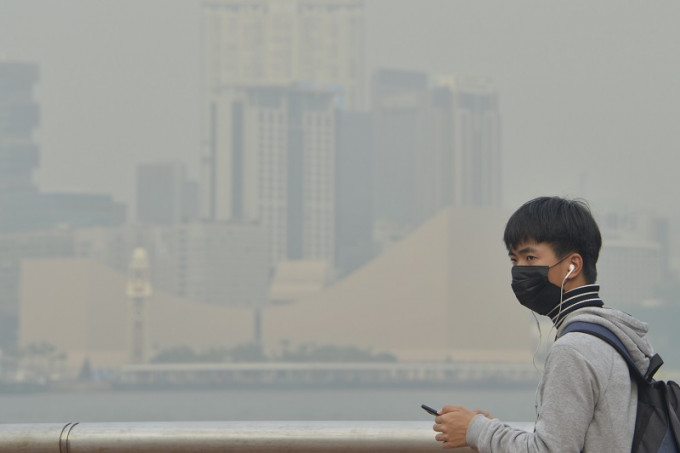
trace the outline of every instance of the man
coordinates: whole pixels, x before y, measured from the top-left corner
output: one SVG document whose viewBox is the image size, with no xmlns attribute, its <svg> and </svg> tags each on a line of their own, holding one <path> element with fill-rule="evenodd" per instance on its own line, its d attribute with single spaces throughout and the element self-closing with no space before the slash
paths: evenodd
<svg viewBox="0 0 680 453">
<path fill-rule="evenodd" d="M 559 336 L 565 326 L 574 321 L 585 321 L 605 326 L 618 336 L 629 350 L 639 368 L 645 372 L 654 353 L 646 338 L 647 325 L 618 310 L 605 307 L 598 294 L 596 265 L 601 245 L 601 235 L 586 203 L 555 197 L 541 197 L 525 203 L 509 219 L 504 232 L 504 240 L 512 265 L 512 288 L 519 302 L 536 313 L 550 317 L 557 331 L 557 337 L 548 354 L 538 392 L 537 416 L 533 433 L 513 428 L 481 411 L 471 411 L 465 407 L 449 405 L 442 408 L 435 420 L 436 440 L 443 442 L 444 449 L 470 446 L 484 452 L 630 452 L 637 410 L 637 388 L 622 357 L 613 347 L 593 335 L 575 332 Z"/>
</svg>

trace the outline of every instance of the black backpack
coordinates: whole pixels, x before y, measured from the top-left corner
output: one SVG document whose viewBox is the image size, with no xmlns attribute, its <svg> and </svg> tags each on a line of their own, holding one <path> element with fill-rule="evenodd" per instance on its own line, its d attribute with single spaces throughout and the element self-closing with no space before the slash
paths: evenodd
<svg viewBox="0 0 680 453">
<path fill-rule="evenodd" d="M 632 448 L 632 453 L 678 453 L 680 442 L 680 388 L 676 382 L 672 381 L 667 382 L 654 380 L 653 376 L 664 362 L 657 353 L 651 359 L 649 368 L 644 374 L 637 368 L 629 352 L 617 336 L 607 328 L 598 324 L 580 321 L 576 321 L 567 325 L 561 335 L 571 332 L 581 332 L 593 335 L 605 341 L 617 350 L 627 363 L 631 376 L 638 382 L 638 400 L 636 420 Z"/>
</svg>

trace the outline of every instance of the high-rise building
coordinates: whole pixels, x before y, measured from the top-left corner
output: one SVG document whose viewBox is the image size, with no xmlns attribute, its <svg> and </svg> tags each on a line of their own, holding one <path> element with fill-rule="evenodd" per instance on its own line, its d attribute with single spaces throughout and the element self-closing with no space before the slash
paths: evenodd
<svg viewBox="0 0 680 453">
<path fill-rule="evenodd" d="M 376 72 L 372 80 L 372 98 L 374 165 L 374 206 L 376 221 L 375 233 L 381 235 L 379 242 L 388 243 L 390 236 L 400 237 L 447 206 L 476 206 L 499 207 L 501 203 L 501 174 L 500 117 L 497 93 L 486 79 L 453 77 L 441 79 L 432 84 L 425 72 L 382 69 Z"/>
<path fill-rule="evenodd" d="M 335 109 L 365 110 L 367 106 L 365 64 L 364 0 L 211 0 L 203 3 L 203 64 L 205 171 L 201 183 L 202 218 L 213 221 L 244 220 L 261 222 L 270 233 L 271 265 L 290 259 L 334 260 L 334 205 Z"/>
<path fill-rule="evenodd" d="M 431 157 L 433 166 L 432 179 L 432 191 L 436 210 L 448 205 L 465 206 L 479 206 L 500 207 L 502 187 L 501 124 L 498 95 L 490 81 L 484 78 L 460 77 L 439 78 L 432 91 L 431 122 Z"/>
<path fill-rule="evenodd" d="M 337 107 L 337 93 L 323 89 L 303 88 L 292 86 L 262 86 L 223 91 L 216 109 L 218 121 L 213 137 L 217 145 L 207 168 L 205 197 L 209 209 L 206 218 L 216 221 L 259 221 L 269 232 L 272 264 L 285 260 L 307 259 L 332 261 L 334 230 L 334 177 L 336 146 L 335 130 Z"/>
<path fill-rule="evenodd" d="M 186 165 L 178 162 L 167 163 L 145 164 L 137 167 L 137 196 L 136 200 L 137 222 L 162 225 L 169 225 L 194 221 L 198 219 L 198 193 L 197 184 L 188 179 Z"/>
<path fill-rule="evenodd" d="M 337 122 L 337 148 L 335 164 L 335 269 L 341 276 L 356 269 L 373 257 L 376 252 L 373 241 L 373 162 L 371 117 L 369 112 L 361 112 L 339 111 Z"/>
<path fill-rule="evenodd" d="M 122 224 L 126 218 L 126 208 L 123 204 L 116 202 L 108 195 L 82 193 L 41 193 L 33 181 L 33 172 L 39 165 L 39 148 L 33 137 L 33 133 L 39 124 L 39 107 L 33 96 L 33 90 L 38 80 L 38 68 L 36 64 L 23 62 L 7 62 L 0 62 L 0 231 L 12 233 L 47 230 L 57 227 L 113 226 Z"/>
<path fill-rule="evenodd" d="M 428 78 L 425 73 L 414 71 L 382 69 L 375 73 L 372 82 L 373 147 L 374 151 L 374 211 L 378 229 L 410 229 L 419 225 L 432 215 L 431 196 L 427 193 L 429 177 L 428 150 L 429 137 L 428 118 L 429 107 Z"/>
<path fill-rule="evenodd" d="M 351 109 L 364 109 L 366 105 L 365 62 L 364 0 L 210 0 L 203 3 L 204 79 L 208 105 L 212 104 L 212 99 L 225 87 L 248 85 L 282 85 L 301 82 L 338 87 L 342 90 L 345 107 Z"/>
<path fill-rule="evenodd" d="M 5 201 L 16 195 L 36 194 L 37 189 L 33 182 L 33 171 L 38 167 L 39 149 L 33 138 L 33 133 L 39 124 L 39 107 L 34 99 L 33 91 L 38 79 L 39 73 L 38 66 L 32 63 L 11 61 L 0 61 L 0 220 L 9 216 L 4 207 Z"/>
</svg>

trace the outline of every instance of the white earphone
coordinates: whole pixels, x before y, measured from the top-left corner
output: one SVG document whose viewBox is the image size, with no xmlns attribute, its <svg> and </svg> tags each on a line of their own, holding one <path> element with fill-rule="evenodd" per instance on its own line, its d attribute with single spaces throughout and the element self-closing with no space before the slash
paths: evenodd
<svg viewBox="0 0 680 453">
<path fill-rule="evenodd" d="M 568 272 L 565 276 L 563 281 L 562 286 L 563 286 L 566 281 L 574 270 L 575 270 L 575 263 L 574 265 L 573 263 L 569 265 Z"/>
</svg>

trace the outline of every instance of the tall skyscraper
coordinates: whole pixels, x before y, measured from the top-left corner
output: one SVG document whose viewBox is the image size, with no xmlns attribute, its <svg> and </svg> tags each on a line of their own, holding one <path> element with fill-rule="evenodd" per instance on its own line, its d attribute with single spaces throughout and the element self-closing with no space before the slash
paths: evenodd
<svg viewBox="0 0 680 453">
<path fill-rule="evenodd" d="M 432 215 L 431 196 L 427 193 L 430 167 L 428 163 L 429 147 L 429 130 L 428 123 L 429 101 L 429 87 L 427 74 L 421 72 L 401 70 L 381 69 L 374 74 L 372 81 L 372 101 L 374 165 L 374 211 L 378 229 L 392 230 L 409 229 L 420 224 Z"/>
<path fill-rule="evenodd" d="M 432 192 L 436 209 L 448 205 L 501 207 L 502 177 L 501 130 L 498 95 L 490 81 L 484 78 L 460 77 L 447 77 L 438 79 L 432 91 L 431 121 L 431 156 L 433 167 Z"/>
<path fill-rule="evenodd" d="M 40 108 L 34 97 L 34 90 L 39 78 L 39 67 L 34 63 L 15 61 L 0 61 L 0 349 L 15 346 L 17 338 L 19 295 L 22 260 L 28 258 L 64 256 L 73 255 L 73 236 L 65 226 L 119 225 L 125 221 L 125 207 L 108 196 L 91 194 L 40 193 L 33 179 L 33 173 L 39 163 L 39 147 L 32 135 L 40 123 Z"/>
<path fill-rule="evenodd" d="M 32 179 L 33 171 L 38 167 L 39 149 L 33 138 L 33 133 L 39 124 L 39 105 L 34 101 L 33 91 L 39 76 L 38 66 L 32 63 L 11 61 L 0 61 L 0 220 L 3 216 L 3 205 L 5 200 L 14 195 L 34 194 L 37 190 Z"/>
<path fill-rule="evenodd" d="M 391 235 L 397 238 L 420 224 L 446 206 L 501 206 L 501 176 L 500 117 L 497 93 L 486 79 L 453 77 L 443 78 L 432 84 L 425 72 L 382 69 L 376 72 L 372 80 L 372 97 L 374 169 L 374 204 L 377 240 L 385 244 Z"/>
<path fill-rule="evenodd" d="M 240 220 L 261 222 L 270 233 L 271 264 L 290 259 L 318 259 L 332 261 L 334 250 L 335 109 L 365 110 L 367 105 L 365 73 L 364 0 L 214 0 L 203 3 L 204 133 L 204 174 L 202 178 L 202 217 L 211 221 Z"/>
<path fill-rule="evenodd" d="M 208 181 L 206 194 L 209 210 L 207 218 L 218 221 L 259 221 L 270 233 L 271 263 L 289 259 L 313 259 L 332 260 L 334 227 L 334 177 L 336 142 L 335 132 L 337 105 L 337 93 L 328 90 L 283 86 L 270 86 L 224 90 L 217 104 L 217 120 L 213 138 L 217 144 L 204 181 Z"/>
<path fill-rule="evenodd" d="M 126 220 L 126 207 L 107 195 L 83 193 L 41 193 L 33 181 L 33 173 L 39 163 L 39 148 L 33 137 L 33 133 L 39 124 L 39 107 L 34 99 L 33 91 L 38 79 L 38 66 L 32 63 L 7 61 L 0 63 L 0 231 L 9 232 L 19 232 L 48 230 L 57 226 L 65 226 L 78 227 L 100 225 L 119 225 Z"/>
<path fill-rule="evenodd" d="M 337 146 L 335 166 L 335 270 L 341 275 L 351 272 L 372 258 L 376 252 L 373 242 L 373 168 L 372 131 L 370 113 L 342 111 L 338 113 L 336 136 Z"/>
<path fill-rule="evenodd" d="M 364 109 L 366 105 L 365 62 L 364 0 L 211 0 L 203 3 L 204 79 L 207 103 L 225 87 L 248 85 L 282 85 L 300 82 L 339 87 L 343 90 L 343 102 L 348 109 Z"/>
</svg>

